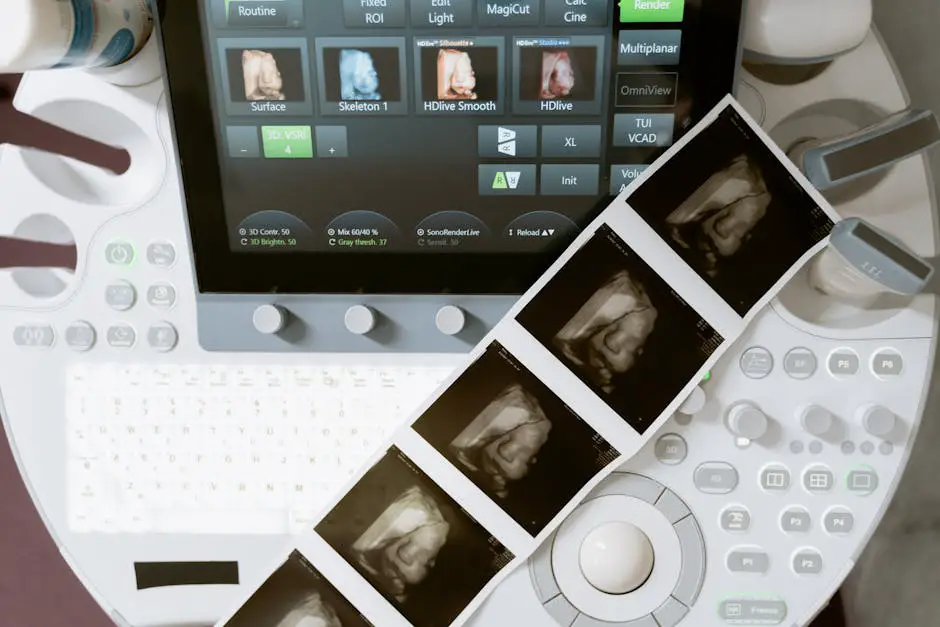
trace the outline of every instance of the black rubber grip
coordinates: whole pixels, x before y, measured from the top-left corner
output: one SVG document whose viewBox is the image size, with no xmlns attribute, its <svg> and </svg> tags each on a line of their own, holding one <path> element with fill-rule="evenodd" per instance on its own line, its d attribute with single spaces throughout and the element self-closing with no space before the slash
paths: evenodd
<svg viewBox="0 0 940 627">
<path fill-rule="evenodd" d="M 205 585 L 239 585 L 238 562 L 134 562 L 138 590 L 174 586 Z"/>
</svg>

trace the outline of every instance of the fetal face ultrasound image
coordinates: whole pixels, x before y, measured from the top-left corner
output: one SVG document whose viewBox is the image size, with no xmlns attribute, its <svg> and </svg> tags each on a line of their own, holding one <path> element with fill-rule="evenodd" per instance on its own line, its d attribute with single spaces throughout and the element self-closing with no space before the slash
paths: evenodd
<svg viewBox="0 0 940 627">
<path fill-rule="evenodd" d="M 741 316 L 745 316 L 808 250 L 827 236 L 835 224 L 778 160 L 730 104 L 717 119 L 679 151 L 628 198 L 627 203 Z"/>
<path fill-rule="evenodd" d="M 492 578 L 513 559 L 513 555 L 490 533 L 477 522 L 399 450 L 393 446 L 359 481 L 316 527 L 316 532 L 416 627 L 437 627 L 450 624 Z"/>
<path fill-rule="evenodd" d="M 527 47 L 520 49 L 521 76 L 520 93 L 520 100 L 563 100 L 590 101 L 595 99 L 597 52 L 595 47 L 573 47 L 549 48 Z"/>
<path fill-rule="evenodd" d="M 285 562 L 274 572 L 225 625 L 225 627 L 373 627 L 372 623 L 359 613 L 352 604 L 298 551 L 294 551 Z"/>
<path fill-rule="evenodd" d="M 402 99 L 400 75 L 399 48 L 365 47 L 334 48 L 323 48 L 323 66 L 325 70 L 324 78 L 327 102 L 352 101 L 382 101 L 397 102 Z"/>
<path fill-rule="evenodd" d="M 593 236 L 525 307 L 517 318 L 520 324 L 598 395 L 636 431 L 642 435 L 692 379 L 724 339 L 614 232 L 604 224 Z"/>
<path fill-rule="evenodd" d="M 305 100 L 304 76 L 302 57 L 299 49 L 251 49 L 229 48 L 226 52 L 230 90 L 230 99 L 234 102 L 273 101 L 300 102 Z"/>
<path fill-rule="evenodd" d="M 568 407 L 549 389 L 498 343 L 493 343 L 434 403 L 413 425 L 413 429 L 485 493 L 521 526 L 535 537 L 550 522 L 590 479 L 618 457 L 619 452 Z"/>
<path fill-rule="evenodd" d="M 425 47 L 420 50 L 422 100 L 429 101 L 475 100 L 492 101 L 498 98 L 499 81 L 498 52 L 497 47 L 477 46 L 443 48 Z"/>
</svg>

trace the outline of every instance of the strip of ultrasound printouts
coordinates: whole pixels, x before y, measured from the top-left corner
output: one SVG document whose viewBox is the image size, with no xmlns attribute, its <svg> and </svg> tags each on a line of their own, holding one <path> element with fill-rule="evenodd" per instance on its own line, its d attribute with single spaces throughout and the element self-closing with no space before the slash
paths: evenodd
<svg viewBox="0 0 940 627">
<path fill-rule="evenodd" d="M 520 298 L 521 310 L 507 316 L 473 352 L 468 364 L 441 386 L 356 477 L 316 524 L 314 532 L 294 543 L 320 569 L 373 623 L 439 627 L 463 625 L 505 577 L 530 556 L 544 538 L 555 531 L 591 490 L 626 460 L 611 442 L 617 438 L 597 432 L 570 408 L 579 404 L 562 396 L 610 394 L 611 382 L 603 375 L 582 372 L 583 387 L 551 387 L 534 374 L 540 365 L 520 358 L 505 346 L 499 330 L 517 321 L 536 339 L 542 332 L 533 321 L 544 316 L 545 312 L 525 313 L 568 265 L 579 263 L 579 254 L 598 242 L 629 247 L 629 237 L 607 226 L 605 218 L 622 207 L 616 203 L 602 213 L 546 275 L 551 279 Z M 716 123 L 743 124 L 751 139 L 762 143 L 770 157 L 759 177 L 754 174 L 755 157 L 733 162 L 725 175 L 741 176 L 766 206 L 743 205 L 751 215 L 765 214 L 774 201 L 761 195 L 772 192 L 786 195 L 786 183 L 793 185 L 787 205 L 793 211 L 794 194 L 815 203 L 795 229 L 802 236 L 786 254 L 796 256 L 782 277 L 757 298 L 753 292 L 721 293 L 720 273 L 709 259 L 683 258 L 747 323 L 824 243 L 836 215 L 730 96 L 623 193 L 632 199 L 656 173 Z M 538 497 L 509 503 L 512 487 L 493 477 L 493 468 L 480 449 L 492 444 L 485 435 L 493 424 L 525 429 L 524 445 L 548 444 L 553 430 L 564 433 L 565 444 L 571 444 L 578 481 L 565 487 L 564 503 L 546 503 Z M 742 331 L 719 335 L 707 328 L 696 327 L 701 368 L 708 371 Z M 578 334 L 559 332 L 562 337 L 542 360 L 568 361 L 564 368 L 576 367 L 579 353 L 566 342 Z M 643 272 L 636 264 L 631 275 L 614 272 L 600 288 L 637 293 L 627 285 Z M 669 232 L 657 228 L 655 215 L 641 207 L 638 212 L 674 251 L 678 244 Z M 396 555 L 411 555 L 409 570 L 396 562 Z M 651 435 L 668 415 L 665 411 L 648 428 Z M 768 167 L 781 170 L 769 185 Z M 592 254 L 597 265 L 610 250 Z M 688 233 L 680 226 L 677 238 Z M 561 324 L 570 331 L 578 325 Z M 540 486 L 528 486 L 537 495 Z"/>
</svg>

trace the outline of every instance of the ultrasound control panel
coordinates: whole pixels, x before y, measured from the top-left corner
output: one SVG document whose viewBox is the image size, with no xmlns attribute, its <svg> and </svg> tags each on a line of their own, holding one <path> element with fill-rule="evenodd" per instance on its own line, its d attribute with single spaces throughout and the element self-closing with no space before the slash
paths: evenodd
<svg viewBox="0 0 940 627">
<path fill-rule="evenodd" d="M 199 289 L 200 342 L 208 350 L 277 350 L 462 352 L 476 343 L 589 221 L 736 85 L 742 3 L 711 0 L 333 0 L 204 0 L 168 11 L 162 30 L 168 85 Z"/>
</svg>

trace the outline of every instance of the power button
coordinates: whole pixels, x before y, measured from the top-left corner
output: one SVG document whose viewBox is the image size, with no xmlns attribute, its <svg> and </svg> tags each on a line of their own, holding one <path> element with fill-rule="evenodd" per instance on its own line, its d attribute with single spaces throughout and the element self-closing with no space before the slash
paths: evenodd
<svg viewBox="0 0 940 627">
<path fill-rule="evenodd" d="M 109 264 L 124 266 L 131 264 L 133 262 L 135 254 L 133 246 L 126 242 L 117 241 L 109 243 L 105 250 L 105 256 Z"/>
</svg>

